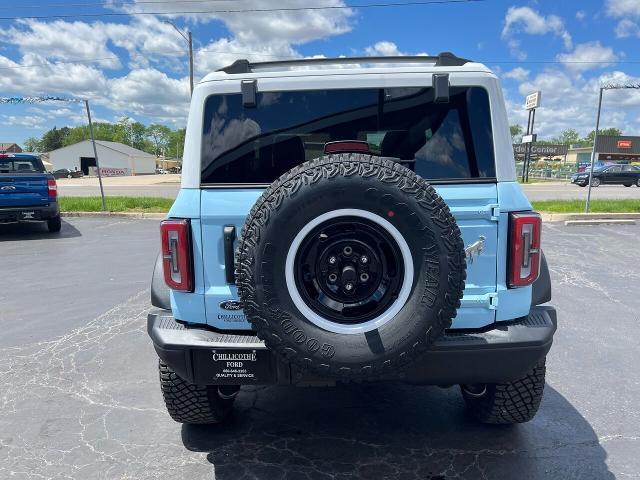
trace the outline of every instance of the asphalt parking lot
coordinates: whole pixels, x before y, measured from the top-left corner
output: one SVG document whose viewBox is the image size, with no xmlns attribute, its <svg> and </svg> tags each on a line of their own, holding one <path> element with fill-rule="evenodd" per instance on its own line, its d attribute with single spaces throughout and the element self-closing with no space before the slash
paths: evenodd
<svg viewBox="0 0 640 480">
<path fill-rule="evenodd" d="M 640 447 L 639 376 L 640 301 L 637 239 L 640 226 L 569 227 L 545 223 L 543 243 L 554 282 L 554 303 L 559 311 L 559 329 L 548 359 L 547 386 L 539 414 L 528 424 L 512 427 L 490 427 L 477 424 L 466 415 L 458 388 L 414 387 L 403 385 L 346 386 L 327 389 L 284 387 L 254 388 L 241 391 L 230 423 L 215 427 L 179 426 L 166 415 L 158 387 L 155 354 L 145 332 L 149 298 L 148 283 L 158 243 L 158 221 L 146 220 L 75 218 L 64 220 L 61 236 L 48 234 L 43 226 L 0 227 L 0 331 L 0 478 L 155 479 L 387 479 L 568 478 L 595 479 L 640 477 Z"/>
</svg>

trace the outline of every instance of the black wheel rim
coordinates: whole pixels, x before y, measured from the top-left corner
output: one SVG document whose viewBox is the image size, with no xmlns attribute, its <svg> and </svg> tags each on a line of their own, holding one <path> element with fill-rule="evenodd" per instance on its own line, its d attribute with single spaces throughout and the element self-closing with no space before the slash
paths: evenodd
<svg viewBox="0 0 640 480">
<path fill-rule="evenodd" d="M 337 323 L 351 325 L 367 322 L 379 316 L 387 310 L 397 298 L 402 286 L 404 274 L 404 266 L 401 251 L 395 239 L 381 226 L 365 218 L 345 216 L 326 221 L 315 227 L 302 241 L 296 255 L 294 273 L 296 286 L 304 302 L 315 312 L 326 319 Z"/>
</svg>

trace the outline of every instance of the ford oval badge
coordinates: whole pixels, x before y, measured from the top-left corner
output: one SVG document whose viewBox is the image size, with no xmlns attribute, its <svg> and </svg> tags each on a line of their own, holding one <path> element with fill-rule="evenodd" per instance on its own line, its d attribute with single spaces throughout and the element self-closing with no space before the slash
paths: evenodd
<svg viewBox="0 0 640 480">
<path fill-rule="evenodd" d="M 236 300 L 227 300 L 220 303 L 219 307 L 225 310 L 232 311 L 234 311 L 241 310 L 242 308 L 240 301 Z"/>
</svg>

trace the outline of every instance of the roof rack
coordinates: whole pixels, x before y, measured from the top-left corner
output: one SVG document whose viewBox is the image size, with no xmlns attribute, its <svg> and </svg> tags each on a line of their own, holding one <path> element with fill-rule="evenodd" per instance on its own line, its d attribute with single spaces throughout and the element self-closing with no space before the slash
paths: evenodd
<svg viewBox="0 0 640 480">
<path fill-rule="evenodd" d="M 241 74 L 252 73 L 254 69 L 265 68 L 296 66 L 365 63 L 420 63 L 424 62 L 435 63 L 436 67 L 445 66 L 461 66 L 472 61 L 457 56 L 450 52 L 443 52 L 435 56 L 395 56 L 373 57 L 350 57 L 328 58 L 309 58 L 251 63 L 246 59 L 241 59 L 237 60 L 232 64 L 218 70 L 229 74 Z"/>
</svg>

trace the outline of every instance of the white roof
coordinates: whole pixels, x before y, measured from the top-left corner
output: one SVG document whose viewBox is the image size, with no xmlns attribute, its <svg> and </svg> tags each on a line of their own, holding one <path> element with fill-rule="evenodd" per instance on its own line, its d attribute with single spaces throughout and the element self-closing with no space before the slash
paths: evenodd
<svg viewBox="0 0 640 480">
<path fill-rule="evenodd" d="M 95 143 L 104 147 L 121 153 L 126 155 L 130 157 L 138 157 L 155 158 L 155 155 L 139 150 L 127 145 L 118 142 L 114 142 L 101 140 L 96 140 Z M 62 150 L 82 144 L 89 144 L 92 142 L 89 140 L 85 140 L 75 144 L 69 145 L 53 151 L 48 153 L 58 152 Z"/>
</svg>

